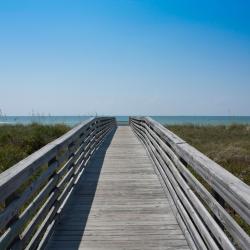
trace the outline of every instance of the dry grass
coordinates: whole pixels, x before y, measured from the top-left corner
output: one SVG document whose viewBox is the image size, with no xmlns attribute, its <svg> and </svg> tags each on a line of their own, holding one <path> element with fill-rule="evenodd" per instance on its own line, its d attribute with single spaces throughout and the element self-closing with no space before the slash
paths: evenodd
<svg viewBox="0 0 250 250">
<path fill-rule="evenodd" d="M 222 125 L 214 126 L 209 125 L 205 126 L 189 125 L 172 125 L 166 127 L 185 140 L 190 144 L 195 147 L 202 152 L 236 176 L 249 185 L 250 185 L 250 125 L 230 125 L 226 126 Z"/>
</svg>

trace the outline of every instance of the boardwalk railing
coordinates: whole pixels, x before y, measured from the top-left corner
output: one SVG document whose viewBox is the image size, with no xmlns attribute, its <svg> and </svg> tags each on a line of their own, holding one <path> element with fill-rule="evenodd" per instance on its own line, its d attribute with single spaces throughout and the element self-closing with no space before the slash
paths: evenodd
<svg viewBox="0 0 250 250">
<path fill-rule="evenodd" d="M 74 188 L 94 152 L 96 151 L 106 135 L 116 126 L 115 118 L 108 118 L 101 117 L 90 119 L 76 127 L 61 137 L 45 146 L 0 175 L 0 249 L 38 249 L 43 247 L 53 228 L 60 216 L 62 209 Z"/>
<path fill-rule="evenodd" d="M 174 206 L 176 217 L 190 245 L 194 249 L 250 249 L 250 239 L 248 235 L 238 224 L 230 214 L 237 214 L 245 223 L 250 224 L 250 187 L 197 150 L 180 138 L 152 119 L 147 117 L 131 117 L 129 122 L 135 133 L 145 145 L 151 157 L 155 164 L 157 173 L 161 177 L 161 181 L 167 192 L 169 192 Z"/>
</svg>

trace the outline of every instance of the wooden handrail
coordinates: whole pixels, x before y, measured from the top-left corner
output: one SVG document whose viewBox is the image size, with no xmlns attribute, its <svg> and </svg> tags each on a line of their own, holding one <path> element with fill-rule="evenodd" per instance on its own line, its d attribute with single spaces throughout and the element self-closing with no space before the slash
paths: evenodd
<svg viewBox="0 0 250 250">
<path fill-rule="evenodd" d="M 129 121 L 131 126 L 138 137 L 142 140 L 149 152 L 157 168 L 158 173 L 164 181 L 171 195 L 179 214 L 190 233 L 194 242 L 198 249 L 202 249 L 206 247 L 209 249 L 235 249 L 234 245 L 228 237 L 224 229 L 228 232 L 237 244 L 243 249 L 249 249 L 250 243 L 250 238 L 246 233 L 228 213 L 221 204 L 222 199 L 238 213 L 246 223 L 250 224 L 250 187 L 246 184 L 183 140 L 160 124 L 149 117 L 130 117 Z M 220 200 L 219 201 L 196 179 L 187 166 L 190 167 L 210 185 L 213 191 Z"/>
<path fill-rule="evenodd" d="M 98 148 L 106 136 L 117 125 L 114 117 L 96 117 L 88 120 L 80 124 L 64 135 L 50 143 L 18 163 L 4 172 L 0 174 L 0 200 L 2 207 L 0 214 L 0 249 L 25 249 L 36 249 L 41 242 L 45 242 L 52 229 L 60 215 L 61 211 L 74 187 L 84 170 L 92 155 Z"/>
</svg>

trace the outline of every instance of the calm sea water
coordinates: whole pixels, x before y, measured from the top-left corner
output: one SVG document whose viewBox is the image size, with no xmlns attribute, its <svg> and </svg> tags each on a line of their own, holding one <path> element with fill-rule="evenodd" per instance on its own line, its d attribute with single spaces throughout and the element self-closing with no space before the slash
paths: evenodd
<svg viewBox="0 0 250 250">
<path fill-rule="evenodd" d="M 162 124 L 197 124 L 204 125 L 209 124 L 213 125 L 224 124 L 235 124 L 233 123 L 242 124 L 250 124 L 250 116 L 150 116 L 154 119 Z M 0 124 L 28 124 L 36 122 L 37 123 L 48 124 L 52 124 L 63 123 L 68 125 L 73 126 L 91 117 L 89 116 L 0 116 Z M 124 121 L 122 122 L 128 121 L 128 116 L 116 116 L 117 121 Z"/>
</svg>

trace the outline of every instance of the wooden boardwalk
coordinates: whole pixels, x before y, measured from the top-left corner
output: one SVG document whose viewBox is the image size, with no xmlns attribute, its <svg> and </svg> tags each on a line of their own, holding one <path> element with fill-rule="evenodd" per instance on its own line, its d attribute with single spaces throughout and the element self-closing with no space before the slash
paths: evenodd
<svg viewBox="0 0 250 250">
<path fill-rule="evenodd" d="M 46 249 L 105 249 L 109 250 L 116 249 L 189 249 L 187 242 L 181 230 L 171 209 L 169 201 L 154 170 L 153 164 L 144 147 L 135 135 L 130 126 L 121 126 L 108 136 L 97 152 L 79 181 L 70 199 L 63 215 L 56 227 Z"/>
<path fill-rule="evenodd" d="M 250 187 L 166 128 L 149 117 L 129 117 L 129 127 L 124 123 L 117 123 L 115 117 L 93 117 L 81 123 L 59 138 L 53 141 L 0 174 L 0 250 L 15 249 L 37 250 L 50 249 L 105 249 L 109 250 L 120 249 L 143 249 L 147 250 L 151 249 L 234 250 L 239 249 L 250 250 L 250 237 L 238 223 L 240 221 L 250 225 Z"/>
</svg>

